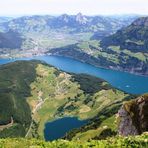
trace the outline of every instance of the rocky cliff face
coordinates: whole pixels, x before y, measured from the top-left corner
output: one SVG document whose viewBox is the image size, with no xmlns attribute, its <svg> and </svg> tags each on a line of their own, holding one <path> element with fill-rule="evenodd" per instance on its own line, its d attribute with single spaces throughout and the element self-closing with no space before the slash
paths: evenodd
<svg viewBox="0 0 148 148">
<path fill-rule="evenodd" d="M 135 100 L 130 101 L 125 103 L 124 104 L 118 112 L 119 125 L 118 130 L 119 134 L 123 136 L 134 135 L 142 134 L 143 132 L 148 131 L 148 94 L 144 95 L 139 97 Z"/>
</svg>

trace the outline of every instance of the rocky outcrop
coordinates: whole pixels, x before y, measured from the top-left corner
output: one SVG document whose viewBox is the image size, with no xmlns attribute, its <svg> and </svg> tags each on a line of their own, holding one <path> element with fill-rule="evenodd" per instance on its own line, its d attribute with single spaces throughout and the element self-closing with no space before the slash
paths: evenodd
<svg viewBox="0 0 148 148">
<path fill-rule="evenodd" d="M 144 132 L 148 131 L 148 94 L 141 96 L 134 100 L 124 103 L 120 110 L 118 112 L 119 125 L 118 130 L 119 134 L 123 136 L 134 135 L 142 134 Z"/>
<path fill-rule="evenodd" d="M 11 119 L 10 123 L 9 123 L 5 125 L 0 125 L 0 131 L 1 131 L 7 128 L 10 128 L 14 123 L 13 117 L 11 117 Z"/>
<path fill-rule="evenodd" d="M 125 107 L 123 107 L 119 110 L 118 114 L 121 119 L 120 122 L 118 132 L 119 130 L 119 135 L 127 136 L 130 135 L 137 135 L 138 133 L 137 129 L 136 128 L 133 124 L 132 119 L 128 112 L 123 108 Z"/>
<path fill-rule="evenodd" d="M 76 16 L 76 23 L 77 21 L 80 25 L 84 25 L 87 24 L 88 21 L 86 17 L 80 13 L 79 12 Z"/>
</svg>

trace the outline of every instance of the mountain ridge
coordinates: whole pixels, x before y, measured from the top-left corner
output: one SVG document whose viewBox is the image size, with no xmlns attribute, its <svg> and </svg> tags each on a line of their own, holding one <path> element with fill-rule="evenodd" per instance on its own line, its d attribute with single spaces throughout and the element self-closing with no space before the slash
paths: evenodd
<svg viewBox="0 0 148 148">
<path fill-rule="evenodd" d="M 109 27 L 112 33 L 112 30 L 117 30 L 117 28 L 120 28 L 125 25 L 126 27 L 126 23 L 128 24 L 137 18 L 137 16 L 130 17 L 126 16 L 118 19 L 113 17 L 107 16 L 87 16 L 80 13 L 76 14 L 78 15 L 71 15 L 65 14 L 58 16 L 52 16 L 48 15 L 42 16 L 38 15 L 30 16 L 19 17 L 6 22 L 0 24 L 5 27 L 5 26 L 10 29 L 18 29 L 20 24 L 20 27 L 25 27 L 25 24 L 26 26 L 28 22 L 26 21 L 33 21 L 37 23 L 35 20 L 37 20 L 41 22 L 37 24 L 42 24 L 43 22 L 43 26 L 45 23 L 49 28 L 53 28 L 66 27 L 66 26 L 71 28 L 71 27 L 78 31 L 80 31 L 82 30 L 78 28 L 81 27 L 88 27 L 86 30 L 87 31 L 93 31 L 93 29 L 91 29 L 91 26 L 96 26 L 96 29 L 100 30 L 101 29 L 101 25 L 102 23 L 102 28 L 104 23 L 104 27 L 108 28 L 108 29 L 104 29 L 109 31 L 109 29 Z M 85 28 L 82 28 L 83 32 L 84 30 L 85 32 Z M 115 26 L 115 27 L 113 26 L 114 24 Z M 99 25 L 100 22 L 100 27 Z M 4 29 L 7 30 L 6 28 Z M 115 24 L 116 23 L 118 24 Z M 24 26 L 21 26 L 22 25 Z M 21 29 L 20 30 L 22 31 Z"/>
</svg>

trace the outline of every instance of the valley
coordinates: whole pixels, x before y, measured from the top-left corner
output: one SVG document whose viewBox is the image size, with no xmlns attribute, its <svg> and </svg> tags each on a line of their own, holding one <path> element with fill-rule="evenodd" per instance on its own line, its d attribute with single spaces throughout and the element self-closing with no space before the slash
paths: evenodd
<svg viewBox="0 0 148 148">
<path fill-rule="evenodd" d="M 80 13 L 76 15 L 70 15 L 64 14 L 56 17 L 54 16 L 27 16 L 16 18 L 7 19 L 5 17 L 1 19 L 6 21 L 1 21 L 0 24 L 1 35 L 0 40 L 5 39 L 5 42 L 0 43 L 0 58 L 8 58 L 12 57 L 12 58 L 25 56 L 25 57 L 37 55 L 44 54 L 51 49 L 65 46 L 77 43 L 82 41 L 86 41 L 90 40 L 92 36 L 96 33 L 102 34 L 102 38 L 113 33 L 119 29 L 129 24 L 139 16 L 125 16 L 117 18 L 113 16 L 112 17 L 106 16 L 86 16 Z M 22 42 L 15 41 L 15 44 L 20 43 L 15 47 L 13 41 L 12 37 L 11 39 L 13 33 L 13 38 L 17 38 L 17 40 L 22 40 Z M 9 43 L 9 47 L 7 47 L 7 42 L 12 42 L 12 44 Z"/>
</svg>

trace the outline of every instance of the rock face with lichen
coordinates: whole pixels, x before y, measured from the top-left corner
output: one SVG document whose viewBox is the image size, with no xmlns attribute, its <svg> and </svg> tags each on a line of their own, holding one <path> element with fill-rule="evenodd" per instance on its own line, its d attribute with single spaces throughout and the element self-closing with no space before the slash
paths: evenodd
<svg viewBox="0 0 148 148">
<path fill-rule="evenodd" d="M 146 95 L 141 96 L 134 100 L 129 101 L 123 104 L 123 105 L 119 111 L 118 112 L 119 125 L 118 130 L 119 134 L 123 136 L 134 135 L 142 134 L 144 132 L 148 131 L 148 94 L 144 94 Z"/>
</svg>

